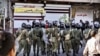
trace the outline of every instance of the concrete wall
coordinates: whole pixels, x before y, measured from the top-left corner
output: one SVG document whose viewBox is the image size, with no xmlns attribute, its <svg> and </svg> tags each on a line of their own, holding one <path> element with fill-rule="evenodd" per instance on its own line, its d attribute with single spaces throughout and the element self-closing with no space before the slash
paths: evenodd
<svg viewBox="0 0 100 56">
<path fill-rule="evenodd" d="M 85 23 L 85 21 L 89 21 L 91 23 L 93 20 L 93 10 L 85 10 L 79 9 L 76 11 L 75 18 L 75 22 L 77 23 L 81 20 L 83 20 Z"/>
<path fill-rule="evenodd" d="M 3 10 L 5 10 L 5 17 L 7 17 L 7 0 L 0 0 L 1 4 L 1 5 L 0 9 Z"/>
<path fill-rule="evenodd" d="M 58 1 L 69 2 L 83 2 L 94 3 L 100 3 L 100 0 L 48 0 L 51 1 Z"/>
<path fill-rule="evenodd" d="M 65 14 L 60 14 L 54 13 L 56 14 L 52 13 L 46 13 L 46 15 L 43 21 L 44 24 L 47 19 L 51 24 L 52 22 L 53 21 L 59 21 L 60 17 L 61 17 Z M 32 20 L 28 22 L 26 21 L 28 20 L 14 20 L 14 28 L 20 28 L 22 23 L 31 24 L 32 26 Z M 67 14 L 66 14 L 67 16 L 69 15 Z"/>
</svg>

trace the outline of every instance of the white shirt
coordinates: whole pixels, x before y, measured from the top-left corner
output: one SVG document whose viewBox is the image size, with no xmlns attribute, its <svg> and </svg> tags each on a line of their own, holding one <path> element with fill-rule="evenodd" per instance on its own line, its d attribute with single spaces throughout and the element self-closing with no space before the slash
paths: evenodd
<svg viewBox="0 0 100 56">
<path fill-rule="evenodd" d="M 96 44 L 96 40 L 93 36 L 92 38 L 88 40 L 84 50 L 83 53 L 83 55 L 87 55 L 88 54 L 88 56 L 93 56 L 93 54 L 97 54 Z M 89 53 L 87 53 L 87 52 L 88 52 Z"/>
<path fill-rule="evenodd" d="M 96 38 L 96 43 L 97 45 L 96 44 L 97 51 L 100 55 L 100 33 L 99 33 Z"/>
</svg>

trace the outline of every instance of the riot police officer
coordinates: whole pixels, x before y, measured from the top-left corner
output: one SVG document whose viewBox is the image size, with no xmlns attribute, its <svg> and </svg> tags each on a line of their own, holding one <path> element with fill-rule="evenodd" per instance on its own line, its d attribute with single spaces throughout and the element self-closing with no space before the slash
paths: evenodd
<svg viewBox="0 0 100 56">
<path fill-rule="evenodd" d="M 58 43 L 59 35 L 59 28 L 58 30 L 57 23 L 55 22 L 53 22 L 53 28 L 51 30 L 51 36 L 50 41 L 52 45 L 52 48 L 53 56 L 57 56 Z"/>
<path fill-rule="evenodd" d="M 39 24 L 41 30 L 41 34 L 40 38 L 41 36 L 40 42 L 41 46 L 40 44 L 42 56 L 43 55 L 47 52 L 45 52 L 46 45 L 45 47 L 45 42 L 43 36 L 44 35 L 43 32 L 44 23 L 43 25 L 42 21 L 40 21 Z"/>
<path fill-rule="evenodd" d="M 46 52 L 47 56 L 53 55 L 52 54 L 52 45 L 50 40 L 51 36 L 51 32 L 53 25 L 51 24 L 52 25 L 47 28 L 45 28 L 45 36 L 47 40 L 46 43 Z"/>
<path fill-rule="evenodd" d="M 35 28 L 32 29 L 29 35 L 30 36 L 32 41 L 33 47 L 34 56 L 38 55 L 37 56 L 39 55 L 39 48 L 41 45 L 41 41 L 43 34 L 42 28 L 41 30 L 38 20 L 35 24 Z M 36 51 L 36 49 L 37 49 L 37 50 Z"/>
<path fill-rule="evenodd" d="M 80 43 L 80 40 L 82 35 L 81 31 L 77 29 L 77 24 L 74 24 L 72 27 L 72 33 L 71 31 L 72 39 L 71 41 L 72 43 L 73 55 L 73 56 L 77 56 L 75 55 L 78 54 L 79 47 Z"/>
<path fill-rule="evenodd" d="M 30 54 L 31 48 L 31 37 L 29 37 L 29 43 L 28 41 L 26 45 L 27 49 L 27 56 L 31 55 Z M 30 33 L 30 31 L 32 26 L 30 25 L 26 25 L 26 29 L 28 30 L 28 37 Z"/>
<path fill-rule="evenodd" d="M 72 39 L 71 34 L 71 30 L 67 25 L 67 28 L 65 29 L 63 33 L 64 41 L 64 49 L 65 47 L 66 56 L 69 56 L 69 52 L 70 53 L 72 48 L 71 39 Z"/>
<path fill-rule="evenodd" d="M 32 28 L 36 27 L 35 26 L 35 20 L 33 20 L 32 24 Z"/>
<path fill-rule="evenodd" d="M 65 52 L 64 47 L 64 38 L 63 34 L 64 28 L 64 24 L 62 22 L 58 22 L 60 23 L 60 41 L 58 43 L 58 55 L 60 52 L 60 45 L 62 46 L 63 54 Z"/>
<path fill-rule="evenodd" d="M 19 47 L 17 51 L 16 55 L 20 53 L 23 48 L 24 48 L 23 55 L 23 56 L 27 56 L 25 55 L 29 56 L 29 53 L 26 51 L 28 51 L 27 47 L 27 43 L 29 43 L 29 38 L 28 31 L 26 27 L 26 24 L 24 22 L 22 25 L 23 30 L 22 28 L 22 30 L 18 37 Z"/>
</svg>

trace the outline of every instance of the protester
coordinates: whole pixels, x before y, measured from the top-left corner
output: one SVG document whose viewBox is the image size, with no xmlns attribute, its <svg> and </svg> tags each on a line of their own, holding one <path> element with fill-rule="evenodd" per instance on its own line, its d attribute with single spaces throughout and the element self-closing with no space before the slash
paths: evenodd
<svg viewBox="0 0 100 56">
<path fill-rule="evenodd" d="M 93 56 L 97 54 L 98 54 L 96 46 L 96 40 L 97 30 L 92 30 L 90 34 L 91 38 L 87 41 L 87 43 L 83 52 L 83 56 Z"/>
</svg>

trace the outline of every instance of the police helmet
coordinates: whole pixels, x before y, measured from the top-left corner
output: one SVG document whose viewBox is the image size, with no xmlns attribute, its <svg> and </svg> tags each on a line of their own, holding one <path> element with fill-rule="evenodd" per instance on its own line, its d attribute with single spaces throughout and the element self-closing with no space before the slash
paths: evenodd
<svg viewBox="0 0 100 56">
<path fill-rule="evenodd" d="M 53 23 L 54 24 L 52 25 L 57 27 L 57 22 L 54 21 Z"/>
<path fill-rule="evenodd" d="M 75 28 L 75 23 L 72 23 L 71 27 L 74 28 Z"/>
<path fill-rule="evenodd" d="M 39 23 L 37 23 L 36 22 L 35 27 L 40 27 Z"/>
<path fill-rule="evenodd" d="M 27 29 L 31 29 L 32 26 L 28 24 L 27 27 Z"/>
<path fill-rule="evenodd" d="M 26 23 L 22 23 L 22 28 L 26 28 Z"/>
<path fill-rule="evenodd" d="M 36 20 L 35 25 L 35 27 L 39 27 L 40 25 L 39 20 Z"/>
</svg>

